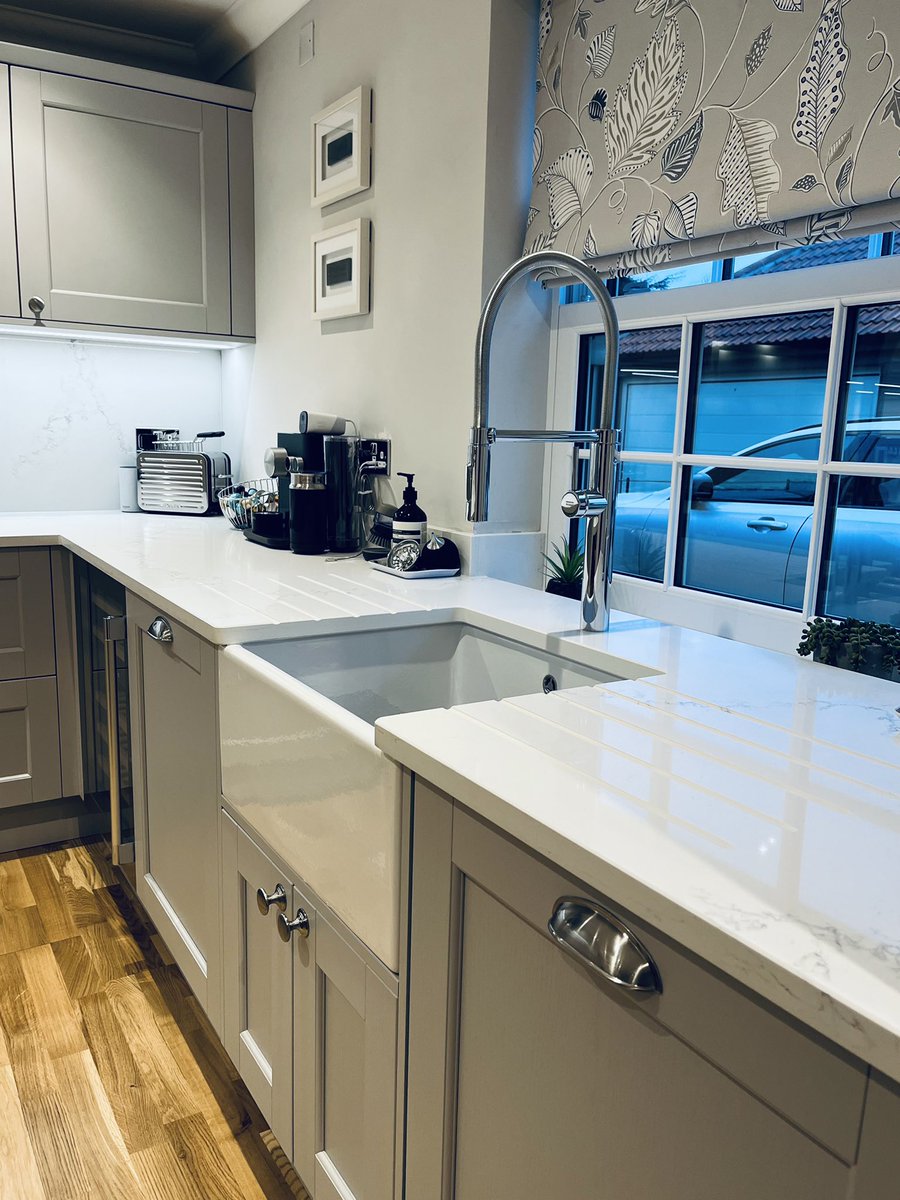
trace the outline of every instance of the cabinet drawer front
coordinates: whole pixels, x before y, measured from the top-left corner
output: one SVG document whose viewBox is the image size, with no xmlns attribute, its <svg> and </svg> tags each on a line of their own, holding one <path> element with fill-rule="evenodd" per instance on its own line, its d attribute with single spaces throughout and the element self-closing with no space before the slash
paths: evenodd
<svg viewBox="0 0 900 1200">
<path fill-rule="evenodd" d="M 52 675 L 56 672 L 50 561 L 47 549 L 0 550 L 0 679 L 20 679 Z"/>
<path fill-rule="evenodd" d="M 34 294 L 47 300 L 46 320 L 228 334 L 230 329 L 227 117 L 223 107 L 149 91 L 16 67 L 11 74 L 13 142 L 23 304 Z"/>
<path fill-rule="evenodd" d="M 134 621 L 148 636 L 145 640 L 152 644 L 153 639 L 149 637 L 150 629 L 156 619 L 162 617 L 167 623 L 172 633 L 172 641 L 160 645 L 169 656 L 182 662 L 198 673 L 202 670 L 202 650 L 204 643 L 202 638 L 161 610 L 148 604 L 144 600 L 129 593 L 127 597 L 127 610 L 129 619 Z"/>
<path fill-rule="evenodd" d="M 743 989 L 618 908 L 613 900 L 596 895 L 457 806 L 453 815 L 453 859 L 458 868 L 526 920 L 568 964 L 572 962 L 551 940 L 546 926 L 561 897 L 574 895 L 594 899 L 620 917 L 649 951 L 658 966 L 663 984 L 662 995 L 625 1001 L 652 1020 L 659 1022 L 846 1162 L 854 1162 L 865 1092 L 866 1074 L 863 1064 L 765 1005 Z M 617 990 L 597 980 L 596 987 Z"/>
<path fill-rule="evenodd" d="M 0 682 L 0 809 L 61 798 L 61 776 L 58 704 L 56 678 Z"/>
</svg>

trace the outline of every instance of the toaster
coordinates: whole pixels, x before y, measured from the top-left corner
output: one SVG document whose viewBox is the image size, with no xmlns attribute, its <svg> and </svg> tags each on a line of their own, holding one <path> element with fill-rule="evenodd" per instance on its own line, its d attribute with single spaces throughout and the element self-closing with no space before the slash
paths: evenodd
<svg viewBox="0 0 900 1200">
<path fill-rule="evenodd" d="M 203 449 L 205 439 L 224 437 L 224 431 L 199 432 L 194 439 L 183 439 L 178 430 L 137 430 L 137 478 L 138 506 L 141 511 L 152 513 L 174 513 L 198 516 L 220 515 L 218 492 L 231 483 L 231 464 L 229 455 L 222 451 L 208 452 Z"/>
</svg>

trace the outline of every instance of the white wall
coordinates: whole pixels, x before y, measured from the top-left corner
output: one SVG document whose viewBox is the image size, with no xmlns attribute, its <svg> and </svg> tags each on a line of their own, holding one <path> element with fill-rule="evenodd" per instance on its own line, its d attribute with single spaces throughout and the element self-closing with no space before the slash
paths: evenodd
<svg viewBox="0 0 900 1200">
<path fill-rule="evenodd" d="M 8 335 L 0 336 L 0 418 L 4 434 L 0 442 L 0 511 L 118 508 L 118 465 L 133 460 L 136 427 L 177 427 L 190 436 L 201 430 L 223 428 L 221 353 L 215 350 L 177 349 Z"/>
<path fill-rule="evenodd" d="M 255 350 L 232 352 L 225 370 L 250 375 L 250 397 L 242 454 L 243 474 L 253 475 L 277 429 L 293 429 L 302 407 L 340 412 L 357 419 L 364 433 L 386 432 L 394 441 L 394 469 L 416 471 L 421 503 L 436 526 L 464 528 L 465 456 L 472 411 L 474 339 L 482 299 L 488 283 L 521 252 L 529 192 L 536 0 L 456 0 L 453 4 L 400 0 L 363 4 L 348 0 L 313 0 L 227 79 L 257 91 L 254 119 L 257 271 L 257 343 Z M 372 86 L 375 99 L 373 182 L 371 190 L 322 211 L 310 207 L 310 119 L 316 111 L 363 82 Z M 494 374 L 497 416 L 520 425 L 545 421 L 549 338 L 548 303 L 540 288 L 530 287 L 500 316 Z M 320 324 L 311 321 L 310 244 L 312 233 L 358 216 L 373 220 L 373 307 L 370 316 Z M 493 518 L 500 529 L 539 528 L 541 457 L 521 450 L 498 457 Z M 299 67 L 300 26 L 314 19 L 316 57 Z"/>
</svg>

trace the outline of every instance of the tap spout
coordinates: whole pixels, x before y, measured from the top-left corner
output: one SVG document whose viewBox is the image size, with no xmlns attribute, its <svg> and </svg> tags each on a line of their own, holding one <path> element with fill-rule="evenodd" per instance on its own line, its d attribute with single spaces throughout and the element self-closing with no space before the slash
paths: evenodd
<svg viewBox="0 0 900 1200">
<path fill-rule="evenodd" d="M 605 629 L 608 622 L 607 590 L 611 572 L 611 544 L 616 495 L 616 464 L 619 437 L 613 428 L 618 365 L 619 331 L 617 317 L 608 292 L 599 276 L 575 256 L 551 249 L 525 255 L 510 266 L 492 287 L 482 310 L 476 338 L 474 411 L 467 463 L 467 517 L 472 522 L 486 521 L 489 509 L 491 448 L 496 441 L 591 444 L 590 492 L 606 501 L 592 506 L 587 519 L 585 534 L 585 581 L 583 611 L 585 628 Z M 520 279 L 543 270 L 556 270 L 583 283 L 599 306 L 606 342 L 599 427 L 591 431 L 579 431 L 495 429 L 489 425 L 490 364 L 492 336 L 499 309 L 510 288 Z"/>
</svg>

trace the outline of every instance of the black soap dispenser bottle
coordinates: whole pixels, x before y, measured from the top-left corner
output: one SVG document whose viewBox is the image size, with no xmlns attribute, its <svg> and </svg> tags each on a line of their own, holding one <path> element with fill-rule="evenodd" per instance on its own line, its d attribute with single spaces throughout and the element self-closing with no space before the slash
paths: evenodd
<svg viewBox="0 0 900 1200">
<path fill-rule="evenodd" d="M 404 542 L 416 542 L 420 549 L 424 548 L 426 538 L 427 522 L 427 515 L 417 503 L 417 491 L 413 485 L 414 473 L 398 472 L 408 481 L 403 493 L 403 504 L 395 513 L 392 523 L 392 547 Z"/>
</svg>

